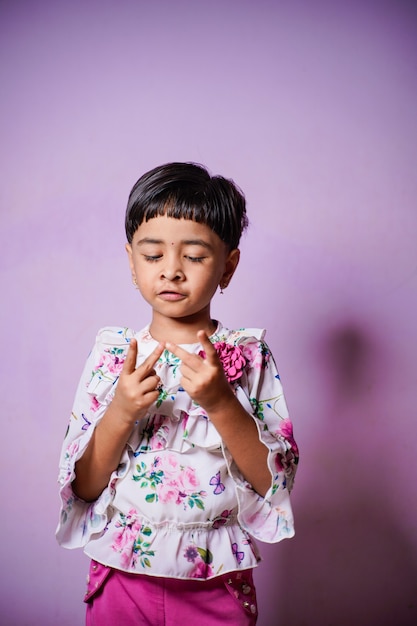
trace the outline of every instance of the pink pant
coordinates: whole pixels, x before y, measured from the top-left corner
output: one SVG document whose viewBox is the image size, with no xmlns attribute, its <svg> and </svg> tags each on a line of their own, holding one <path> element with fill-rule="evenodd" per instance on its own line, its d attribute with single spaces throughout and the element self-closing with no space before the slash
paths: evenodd
<svg viewBox="0 0 417 626">
<path fill-rule="evenodd" d="M 85 599 L 87 605 L 86 626 L 193 626 L 197 624 L 201 626 L 255 626 L 257 617 L 256 595 L 251 570 L 229 573 L 207 581 L 160 578 L 143 575 L 130 574 L 109 568 L 92 560 Z"/>
</svg>

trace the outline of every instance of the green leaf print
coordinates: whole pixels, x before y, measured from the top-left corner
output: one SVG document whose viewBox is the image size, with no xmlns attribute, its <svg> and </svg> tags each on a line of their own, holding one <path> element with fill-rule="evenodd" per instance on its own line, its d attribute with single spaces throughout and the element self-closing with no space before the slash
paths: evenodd
<svg viewBox="0 0 417 626">
<path fill-rule="evenodd" d="M 168 398 L 168 394 L 166 390 L 165 389 L 161 389 L 159 393 L 159 394 L 158 398 L 156 402 L 156 407 L 158 408 L 161 406 L 162 402 L 166 400 Z"/>
<path fill-rule="evenodd" d="M 209 549 L 206 550 L 202 548 L 197 548 L 197 551 L 203 560 L 206 564 L 211 564 L 213 561 L 213 556 Z"/>
</svg>

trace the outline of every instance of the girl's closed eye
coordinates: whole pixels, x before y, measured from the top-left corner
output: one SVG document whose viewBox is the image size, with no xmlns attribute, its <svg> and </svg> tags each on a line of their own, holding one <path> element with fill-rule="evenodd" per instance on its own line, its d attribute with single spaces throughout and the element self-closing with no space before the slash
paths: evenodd
<svg viewBox="0 0 417 626">
<path fill-rule="evenodd" d="M 195 257 L 188 255 L 186 255 L 185 258 L 190 261 L 194 263 L 199 263 L 204 262 L 202 261 L 206 258 L 205 256 Z"/>
<path fill-rule="evenodd" d="M 161 257 L 162 259 L 162 255 L 143 255 L 146 261 L 149 262 L 153 262 L 158 261 Z"/>
</svg>

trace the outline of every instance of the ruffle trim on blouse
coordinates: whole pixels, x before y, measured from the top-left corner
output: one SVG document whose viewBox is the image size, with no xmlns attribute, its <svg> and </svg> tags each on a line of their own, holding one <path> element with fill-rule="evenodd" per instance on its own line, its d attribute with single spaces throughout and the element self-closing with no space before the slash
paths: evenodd
<svg viewBox="0 0 417 626">
<path fill-rule="evenodd" d="M 212 524 L 175 524 L 168 522 L 155 524 L 132 509 L 126 514 L 115 515 L 103 535 L 87 545 L 85 551 L 91 558 L 106 565 L 126 572 L 184 579 L 195 579 L 206 580 L 233 571 L 255 567 L 260 560 L 258 550 L 245 531 L 236 524 L 236 520 L 231 520 L 223 525 L 214 528 Z"/>
<path fill-rule="evenodd" d="M 108 485 L 94 502 L 87 502 L 76 496 L 72 488 L 72 483 L 75 478 L 75 465 L 82 456 L 90 441 L 94 428 L 90 428 L 68 444 L 64 451 L 64 461 L 61 465 L 58 481 L 60 485 L 61 510 L 59 523 L 56 532 L 56 536 L 60 545 L 69 548 L 83 547 L 94 536 L 99 536 L 103 531 L 108 521 L 108 509 L 114 497 L 114 491 L 112 484 L 118 472 L 113 472 Z M 97 426 L 105 410 L 101 410 L 95 423 Z"/>
</svg>

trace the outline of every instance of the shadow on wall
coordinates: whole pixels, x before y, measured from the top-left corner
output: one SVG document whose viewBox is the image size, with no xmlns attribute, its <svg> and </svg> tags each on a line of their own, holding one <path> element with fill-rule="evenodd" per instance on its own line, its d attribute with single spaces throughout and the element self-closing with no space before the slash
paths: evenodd
<svg viewBox="0 0 417 626">
<path fill-rule="evenodd" d="M 386 360 L 381 353 L 383 348 L 374 338 L 372 332 L 350 323 L 345 323 L 323 337 L 319 343 L 316 359 L 317 370 L 325 375 L 314 390 L 329 399 L 323 414 L 317 415 L 313 407 L 311 417 L 317 424 L 314 440 L 302 446 L 303 493 L 297 495 L 295 539 L 281 545 L 278 568 L 284 572 L 280 606 L 274 618 L 271 614 L 262 622 L 269 626 L 405 626 L 417 624 L 416 598 L 417 562 L 406 534 L 401 527 L 402 519 L 396 512 L 396 502 L 407 464 L 401 458 L 393 427 L 393 403 L 387 383 Z"/>
</svg>

